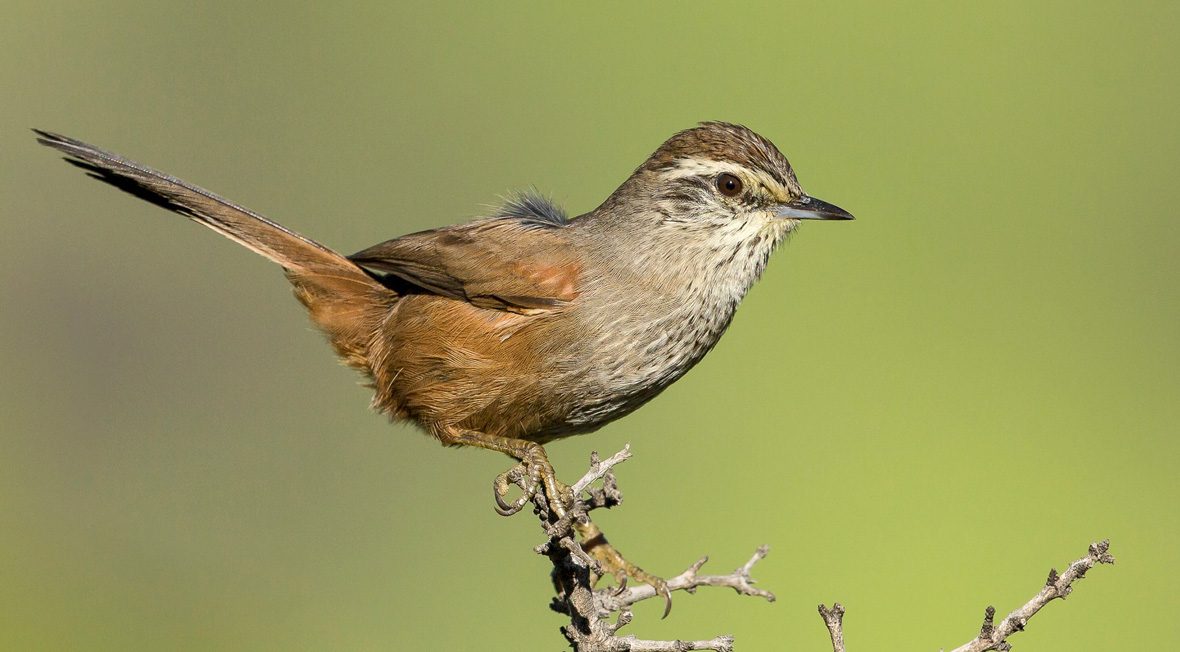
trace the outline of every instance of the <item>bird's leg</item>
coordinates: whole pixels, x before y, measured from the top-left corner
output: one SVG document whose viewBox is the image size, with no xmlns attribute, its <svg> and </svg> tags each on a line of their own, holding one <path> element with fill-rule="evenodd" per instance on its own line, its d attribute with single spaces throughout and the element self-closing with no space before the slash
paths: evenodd
<svg viewBox="0 0 1180 652">
<path fill-rule="evenodd" d="M 581 540 L 582 549 L 597 561 L 605 574 L 611 574 L 618 583 L 620 592 L 626 587 L 628 577 L 642 583 L 650 584 L 658 595 L 664 596 L 665 609 L 662 617 L 667 617 L 671 608 L 671 593 L 664 579 L 650 574 L 625 559 L 616 547 L 608 542 L 604 534 L 587 516 L 586 518 L 574 520 L 574 526 Z"/>
<path fill-rule="evenodd" d="M 542 490 L 555 520 L 564 517 L 575 498 L 570 487 L 558 481 L 543 447 L 539 444 L 525 440 L 495 436 L 477 431 L 440 428 L 439 437 L 444 445 L 468 445 L 504 453 L 520 461 L 515 467 L 497 476 L 494 482 L 494 492 L 497 513 L 511 515 L 520 512 L 538 490 Z M 651 585 L 665 600 L 664 618 L 671 610 L 671 596 L 666 581 L 645 571 L 625 559 L 586 514 L 573 520 L 573 525 L 580 539 L 583 550 L 598 562 L 604 574 L 611 574 L 619 584 L 620 589 L 625 588 L 628 578 Z M 511 484 L 519 484 L 523 490 L 522 496 L 510 503 L 505 500 Z"/>
<path fill-rule="evenodd" d="M 494 494 L 497 512 L 503 515 L 511 515 L 520 511 L 539 489 L 543 489 L 546 500 L 557 518 L 563 517 L 572 501 L 571 489 L 557 480 L 554 470 L 543 447 L 539 444 L 526 440 L 502 437 L 471 430 L 445 429 L 438 436 L 445 445 L 468 445 L 504 453 L 520 461 L 515 467 L 497 476 L 494 482 Z M 515 501 L 510 503 L 506 499 L 510 485 L 515 484 L 517 479 L 524 493 Z"/>
</svg>

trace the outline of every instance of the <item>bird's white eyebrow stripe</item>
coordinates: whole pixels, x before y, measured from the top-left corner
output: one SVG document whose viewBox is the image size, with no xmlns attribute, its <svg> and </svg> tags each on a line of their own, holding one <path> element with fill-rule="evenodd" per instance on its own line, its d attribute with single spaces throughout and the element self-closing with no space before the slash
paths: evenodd
<svg viewBox="0 0 1180 652">
<path fill-rule="evenodd" d="M 742 177 L 748 172 L 746 168 L 735 163 L 696 158 L 681 158 L 676 161 L 675 165 L 669 167 L 663 174 L 667 178 L 675 179 L 693 176 L 709 176 L 727 172 Z"/>
<path fill-rule="evenodd" d="M 727 172 L 744 179 L 749 179 L 752 173 L 755 180 L 773 195 L 791 196 L 791 191 L 771 176 L 759 170 L 751 170 L 744 166 L 732 162 L 690 157 L 678 159 L 674 165 L 668 167 L 662 174 L 666 179 L 677 179 L 700 176 L 713 176 Z"/>
</svg>

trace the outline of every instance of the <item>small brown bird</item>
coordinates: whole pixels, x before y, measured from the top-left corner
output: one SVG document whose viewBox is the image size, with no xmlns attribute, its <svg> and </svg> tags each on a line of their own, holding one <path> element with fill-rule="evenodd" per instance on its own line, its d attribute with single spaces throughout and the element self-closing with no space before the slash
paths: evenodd
<svg viewBox="0 0 1180 652">
<path fill-rule="evenodd" d="M 497 478 L 495 496 L 500 513 L 517 513 L 539 487 L 559 512 L 569 502 L 568 489 L 558 482 L 541 445 L 555 439 L 592 431 L 637 409 L 687 372 L 717 343 L 746 292 L 760 275 L 773 249 L 804 220 L 849 220 L 850 213 L 804 194 L 788 161 L 770 141 L 739 125 L 711 121 L 673 135 L 595 210 L 573 219 L 541 196 L 525 195 L 508 202 L 494 217 L 398 237 L 347 257 L 198 187 L 71 138 L 36 130 L 39 142 L 59 150 L 91 176 L 199 222 L 281 265 L 301 302 L 345 362 L 366 376 L 374 390 L 373 407 L 395 418 L 411 420 L 446 445 L 470 445 L 505 453 L 522 462 L 516 470 L 526 478 L 524 495 L 509 503 L 507 473 Z M 617 574 L 624 573 L 666 592 L 663 582 L 621 559 L 596 529 L 582 532 L 584 543 Z"/>
</svg>

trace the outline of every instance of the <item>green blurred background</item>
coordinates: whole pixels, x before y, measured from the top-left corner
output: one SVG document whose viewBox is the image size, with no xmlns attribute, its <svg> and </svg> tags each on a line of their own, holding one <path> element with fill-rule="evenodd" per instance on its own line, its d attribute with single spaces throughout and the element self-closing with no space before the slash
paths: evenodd
<svg viewBox="0 0 1180 652">
<path fill-rule="evenodd" d="M 971 638 L 988 603 L 1005 613 L 1033 595 L 1049 569 L 1081 556 L 1092 539 L 1110 536 L 1119 565 L 1094 571 L 1067 603 L 1055 603 L 1013 641 L 1022 650 L 1173 649 L 1180 645 L 1174 570 L 1179 562 L 1178 406 L 1180 82 L 1176 3 L 988 3 L 987 8 L 949 8 L 942 3 L 763 6 L 732 3 L 617 5 L 586 12 L 543 5 L 196 8 L 179 4 L 7 2 L 0 30 L 4 128 L 0 130 L 0 650 L 228 650 L 563 649 L 544 560 L 529 550 L 543 538 L 532 517 L 500 518 L 491 511 L 490 480 L 508 460 L 482 451 L 448 450 L 367 410 L 368 395 L 311 329 L 274 265 L 197 226 L 89 180 L 34 143 L 28 127 L 54 129 L 110 148 L 231 197 L 327 244 L 350 252 L 394 235 L 476 217 L 506 191 L 536 185 L 578 213 L 592 208 L 668 135 L 706 118 L 745 122 L 785 150 L 809 192 L 853 211 L 857 222 L 808 225 L 776 256 L 712 356 L 648 407 L 594 435 L 550 446 L 559 475 L 576 478 L 593 448 L 608 453 L 631 441 L 636 457 L 619 469 L 627 504 L 599 519 L 613 541 L 648 570 L 670 576 L 706 552 L 715 571 L 729 571 L 765 541 L 773 548 L 755 575 L 780 598 L 772 605 L 718 590 L 678 596 L 670 619 L 659 621 L 660 604 L 642 604 L 627 632 L 650 638 L 736 634 L 739 650 L 826 649 L 817 602 L 843 601 L 850 649 L 937 650 Z"/>
</svg>

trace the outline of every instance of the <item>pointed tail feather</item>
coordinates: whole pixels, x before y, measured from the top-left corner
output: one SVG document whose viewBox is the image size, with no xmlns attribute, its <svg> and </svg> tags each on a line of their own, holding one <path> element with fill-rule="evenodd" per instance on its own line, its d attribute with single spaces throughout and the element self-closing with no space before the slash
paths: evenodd
<svg viewBox="0 0 1180 652">
<path fill-rule="evenodd" d="M 314 322 L 327 333 L 334 346 L 350 365 L 367 370 L 368 345 L 384 314 L 397 296 L 345 257 L 262 216 L 194 185 L 75 139 L 34 128 L 39 143 L 56 149 L 67 155 L 66 161 L 86 171 L 90 176 L 150 202 L 185 216 L 214 230 L 282 266 L 295 288 L 296 296 L 308 309 Z"/>
</svg>

